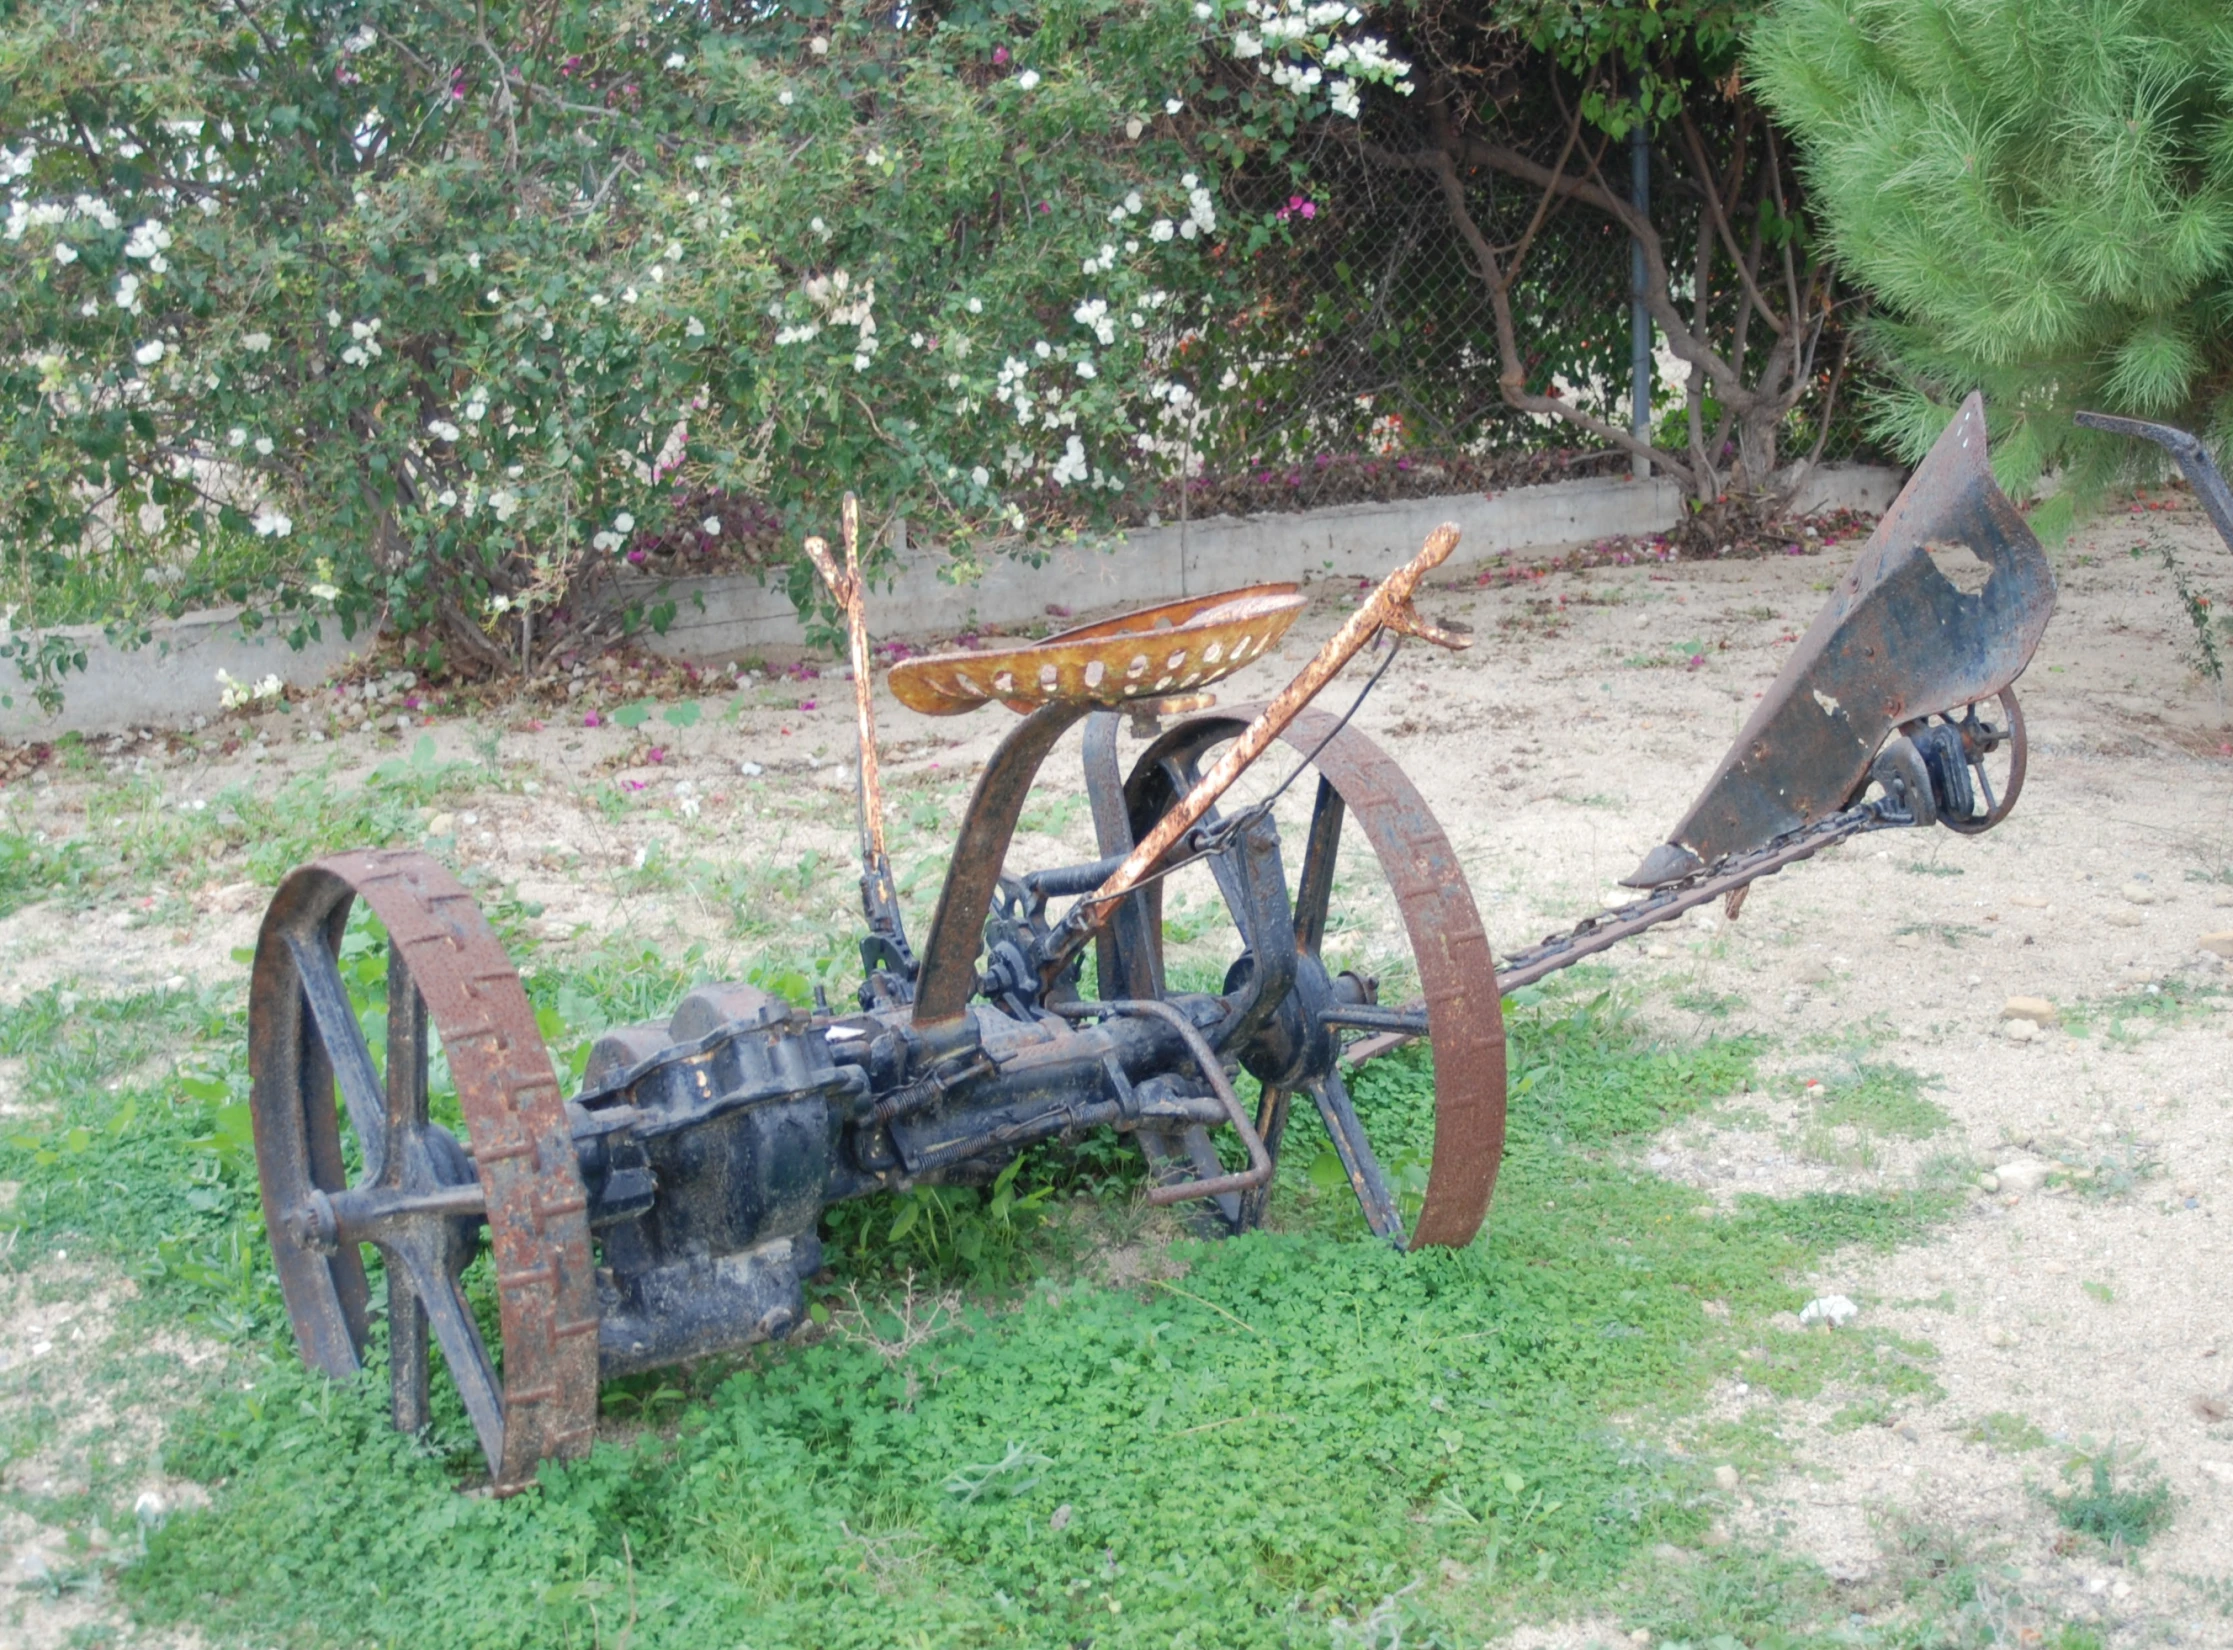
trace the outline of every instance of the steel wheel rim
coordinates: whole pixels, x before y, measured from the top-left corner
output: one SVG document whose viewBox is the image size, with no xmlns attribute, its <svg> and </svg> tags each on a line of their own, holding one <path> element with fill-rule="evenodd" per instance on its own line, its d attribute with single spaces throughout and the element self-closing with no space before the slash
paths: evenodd
<svg viewBox="0 0 2233 1650">
<path fill-rule="evenodd" d="M 423 1425 L 427 1309 L 500 1490 L 529 1483 L 540 1460 L 585 1454 L 594 1435 L 598 1322 L 583 1188 L 556 1080 L 517 974 L 470 895 L 431 858 L 408 851 L 341 854 L 298 869 L 278 889 L 259 934 L 251 991 L 251 1106 L 267 1232 L 295 1336 L 306 1361 L 336 1378 L 356 1374 L 363 1361 L 371 1316 L 359 1243 L 320 1252 L 319 1213 L 338 1191 L 375 1201 L 424 1194 L 444 1184 L 424 1132 L 390 1125 L 392 1082 L 400 1071 L 421 1084 L 416 1104 L 423 1119 L 424 1023 L 440 1032 L 456 1083 L 498 1287 L 502 1376 L 441 1258 L 440 1216 L 417 1215 L 385 1225 L 377 1236 L 390 1284 L 389 1325 L 399 1427 Z M 390 1001 L 390 1079 L 369 1111 L 362 1085 L 371 1065 L 334 962 L 352 905 L 360 897 L 389 929 L 392 986 L 408 985 L 404 1026 Z M 347 1109 L 366 1164 L 355 1186 L 344 1185 L 339 1116 Z M 418 1035 L 416 1064 L 393 1063 Z"/>
<path fill-rule="evenodd" d="M 1314 1099 L 1373 1229 L 1407 1247 L 1464 1246 L 1477 1234 L 1493 1196 L 1505 1131 L 1505 1053 L 1500 998 L 1488 941 L 1455 851 L 1418 792 L 1394 761 L 1362 732 L 1315 708 L 1304 712 L 1282 737 L 1297 753 L 1310 756 L 1322 787 L 1313 822 L 1329 790 L 1361 827 L 1397 904 L 1421 982 L 1429 1024 L 1427 1041 L 1436 1049 L 1434 1142 L 1424 1203 L 1408 1234 L 1381 1218 L 1334 1121 L 1343 1111 L 1354 1117 L 1338 1066 L 1312 1087 Z M 1214 744 L 1237 735 L 1259 707 L 1243 705 L 1173 727 L 1137 759 L 1124 791 L 1134 806 L 1135 831 L 1169 760 L 1196 760 Z M 1268 1110 L 1258 1123 L 1269 1145 L 1280 1120 Z M 1330 890 L 1332 860 L 1320 861 Z M 1160 914 L 1151 925 L 1160 947 Z M 1298 863 L 1298 884 L 1309 867 Z"/>
</svg>

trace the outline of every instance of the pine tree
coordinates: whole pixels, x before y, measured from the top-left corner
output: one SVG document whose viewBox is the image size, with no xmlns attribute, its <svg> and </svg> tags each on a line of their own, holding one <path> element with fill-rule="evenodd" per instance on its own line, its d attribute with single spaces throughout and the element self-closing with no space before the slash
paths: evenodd
<svg viewBox="0 0 2233 1650">
<path fill-rule="evenodd" d="M 2003 484 L 2024 492 L 2059 465 L 2071 485 L 2043 511 L 2050 528 L 2127 466 L 2152 462 L 2153 451 L 2075 428 L 2070 415 L 2081 406 L 2176 422 L 2205 433 L 2223 455 L 2233 444 L 2233 9 L 2220 0 L 1781 0 L 1754 34 L 1749 65 L 1755 88 L 1802 140 L 1812 199 L 1847 273 L 1874 290 L 1879 306 L 1870 339 L 1899 386 L 1876 406 L 1879 432 L 1918 456 L 1970 388 L 1985 392 Z"/>
</svg>

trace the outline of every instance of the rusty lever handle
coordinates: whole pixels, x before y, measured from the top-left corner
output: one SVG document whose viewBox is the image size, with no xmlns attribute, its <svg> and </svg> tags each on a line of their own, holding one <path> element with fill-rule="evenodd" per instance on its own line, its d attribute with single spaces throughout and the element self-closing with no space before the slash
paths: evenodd
<svg viewBox="0 0 2233 1650">
<path fill-rule="evenodd" d="M 1059 972 L 1110 918 L 1119 900 L 1149 876 L 1179 841 L 1353 658 L 1383 629 L 1414 636 L 1438 646 L 1462 650 L 1472 639 L 1430 624 L 1414 611 L 1411 599 L 1427 573 L 1448 559 L 1460 539 L 1460 528 L 1445 522 L 1429 535 L 1421 551 L 1410 562 L 1392 572 L 1230 746 L 1214 767 L 1155 825 L 1099 887 L 1071 908 L 1050 951 L 1048 967 Z"/>
</svg>

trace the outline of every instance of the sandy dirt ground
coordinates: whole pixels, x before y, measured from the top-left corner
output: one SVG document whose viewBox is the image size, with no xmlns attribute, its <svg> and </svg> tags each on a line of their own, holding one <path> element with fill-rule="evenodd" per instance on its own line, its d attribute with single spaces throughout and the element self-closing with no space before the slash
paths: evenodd
<svg viewBox="0 0 2233 1650">
<path fill-rule="evenodd" d="M 2150 985 L 2224 978 L 2202 936 L 2233 927 L 2233 725 L 2160 554 L 2168 545 L 2197 593 L 2233 595 L 2233 560 L 2196 514 L 2117 511 L 2057 549 L 2061 605 L 2021 689 L 2031 735 L 2029 784 L 2011 820 L 1983 838 L 1904 830 L 1862 838 L 1756 886 L 1738 922 L 1700 913 L 1613 954 L 1611 965 L 1659 1030 L 1757 1033 L 1769 1081 L 1652 1141 L 1639 1156 L 1714 1195 L 1963 1182 L 1966 1209 L 1924 1247 L 1838 1256 L 1809 1285 L 1857 1305 L 1857 1322 L 1925 1342 L 1939 1396 L 1900 1401 L 1864 1426 L 1830 1424 L 1851 1394 L 1787 1403 L 1733 1380 L 1718 1390 L 1699 1439 L 1740 1423 L 1779 1442 L 1781 1463 L 1724 1476 L 1731 1535 L 1781 1544 L 1858 1587 L 1884 1568 L 1904 1529 L 1926 1523 L 2001 1555 L 2020 1590 L 2127 1643 L 2233 1644 L 2222 1587 L 2233 1574 L 2233 1267 L 2233 1060 L 2233 1013 L 2143 1014 Z M 1411 773 L 1454 841 L 1499 952 L 1592 911 L 1680 815 L 1858 546 L 1763 561 L 1594 567 L 1513 580 L 1499 563 L 1444 580 L 1420 605 L 1475 627 L 1470 653 L 1407 649 L 1358 718 Z M 559 948 L 619 930 L 665 945 L 699 941 L 718 971 L 731 929 L 702 899 L 648 885 L 642 867 L 695 854 L 750 868 L 821 856 L 828 909 L 787 919 L 850 928 L 850 687 L 831 669 L 816 679 L 755 672 L 724 676 L 695 725 L 613 726 L 608 711 L 641 688 L 589 675 L 574 698 L 423 724 L 400 684 L 240 721 L 230 756 L 177 754 L 154 739 L 94 742 L 96 775 L 47 770 L 8 788 L 7 805 L 57 838 L 83 828 L 88 793 L 137 775 L 152 807 L 184 813 L 322 769 L 344 785 L 430 736 L 441 759 L 496 756 L 504 783 L 426 812 L 431 846 L 541 904 L 540 932 Z M 226 974 L 269 892 L 245 878 L 235 849 L 94 914 L 38 905 L 0 921 L 0 998 L 62 981 L 91 992 Z M 1012 722 L 1004 710 L 934 722 L 880 695 L 900 865 L 921 923 L 967 782 Z M 2045 1499 L 2071 1455 L 2114 1447 L 2119 1459 L 2161 1472 L 2177 1497 L 2170 1528 L 2129 1563 L 2067 1541 Z M 1914 1141 L 1822 1124 L 1804 1082 L 1875 1062 L 1911 1069 L 1950 1122 Z M 1052 759 L 1015 857 L 1039 865 L 1092 853 L 1073 736 Z M 1326 585 L 1286 648 L 1224 689 L 1228 703 L 1270 691 L 1355 598 Z M 2018 1041 L 2002 1012 L 2013 995 L 2052 1003 L 2053 1023 Z M 26 1571 L 42 1536 L 10 1525 L 0 1533 Z M 1602 1631 L 1584 1624 L 1530 1642 L 1595 1642 Z M 28 1358 L 30 1328 L 6 1336 L 6 1357 Z M 68 1625 L 46 1624 L 23 1642 L 61 1643 Z"/>
</svg>

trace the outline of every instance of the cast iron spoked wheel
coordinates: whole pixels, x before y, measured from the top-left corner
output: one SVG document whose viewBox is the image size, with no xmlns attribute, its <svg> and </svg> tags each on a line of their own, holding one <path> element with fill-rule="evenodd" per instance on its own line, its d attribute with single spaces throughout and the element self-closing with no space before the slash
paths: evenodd
<svg viewBox="0 0 2233 1650">
<path fill-rule="evenodd" d="M 2026 772 L 2027 752 L 2023 716 L 2012 686 L 1991 697 L 1929 721 L 1951 723 L 1960 734 L 1973 794 L 1972 812 L 1960 818 L 1942 811 L 1939 822 L 1962 834 L 1980 834 L 2006 819 L 2021 793 Z"/>
<path fill-rule="evenodd" d="M 355 1375 L 365 1357 L 371 1318 L 362 1244 L 376 1245 L 384 1263 L 393 1411 L 397 1428 L 415 1433 L 428 1422 L 429 1341 L 439 1344 L 500 1490 L 523 1487 L 543 1458 L 585 1454 L 593 1437 L 597 1388 L 597 1318 L 584 1192 L 556 1079 L 517 973 L 470 895 L 433 859 L 410 851 L 341 854 L 296 869 L 279 888 L 259 933 L 251 990 L 252 1114 L 265 1223 L 291 1322 L 304 1359 L 337 1379 Z M 389 933 L 384 1077 L 362 1035 L 337 960 L 352 904 L 361 897 Z M 479 1248 L 486 1225 L 499 1299 L 501 1359 L 493 1358 L 459 1282 Z M 428 1119 L 429 1027 L 446 1054 L 468 1131 L 467 1146 Z M 346 1174 L 345 1127 L 362 1165 L 353 1185 Z"/>
<path fill-rule="evenodd" d="M 1303 1071 L 1293 1088 L 1265 1079 L 1257 1129 L 1276 1158 L 1297 1089 L 1314 1105 L 1373 1232 L 1399 1244 L 1462 1246 L 1473 1238 L 1486 1214 L 1501 1158 L 1505 1116 L 1505 1057 L 1499 995 L 1487 939 L 1456 854 L 1415 788 L 1391 759 L 1363 734 L 1314 709 L 1298 717 L 1283 737 L 1296 754 L 1315 754 L 1315 792 L 1302 842 L 1281 844 L 1288 910 L 1265 915 L 1244 897 L 1238 853 L 1210 861 L 1244 947 L 1254 949 L 1251 920 L 1292 921 L 1300 953 L 1318 962 L 1335 914 L 1335 869 L 1345 826 L 1360 826 L 1402 921 L 1424 1000 L 1403 1017 L 1423 1024 L 1435 1056 L 1434 1142 L 1422 1208 L 1408 1231 L 1398 1199 L 1335 1061 L 1315 1026 L 1293 1039 Z M 1136 839 L 1187 790 L 1218 746 L 1240 734 L 1257 707 L 1240 706 L 1173 727 L 1142 754 L 1124 790 Z M 1162 988 L 1160 883 L 1147 889 L 1156 988 Z M 1247 1195 L 1234 1224 L 1252 1226 L 1263 1217 L 1267 1188 Z M 1310 796 L 1308 774 L 1297 787 Z"/>
</svg>

